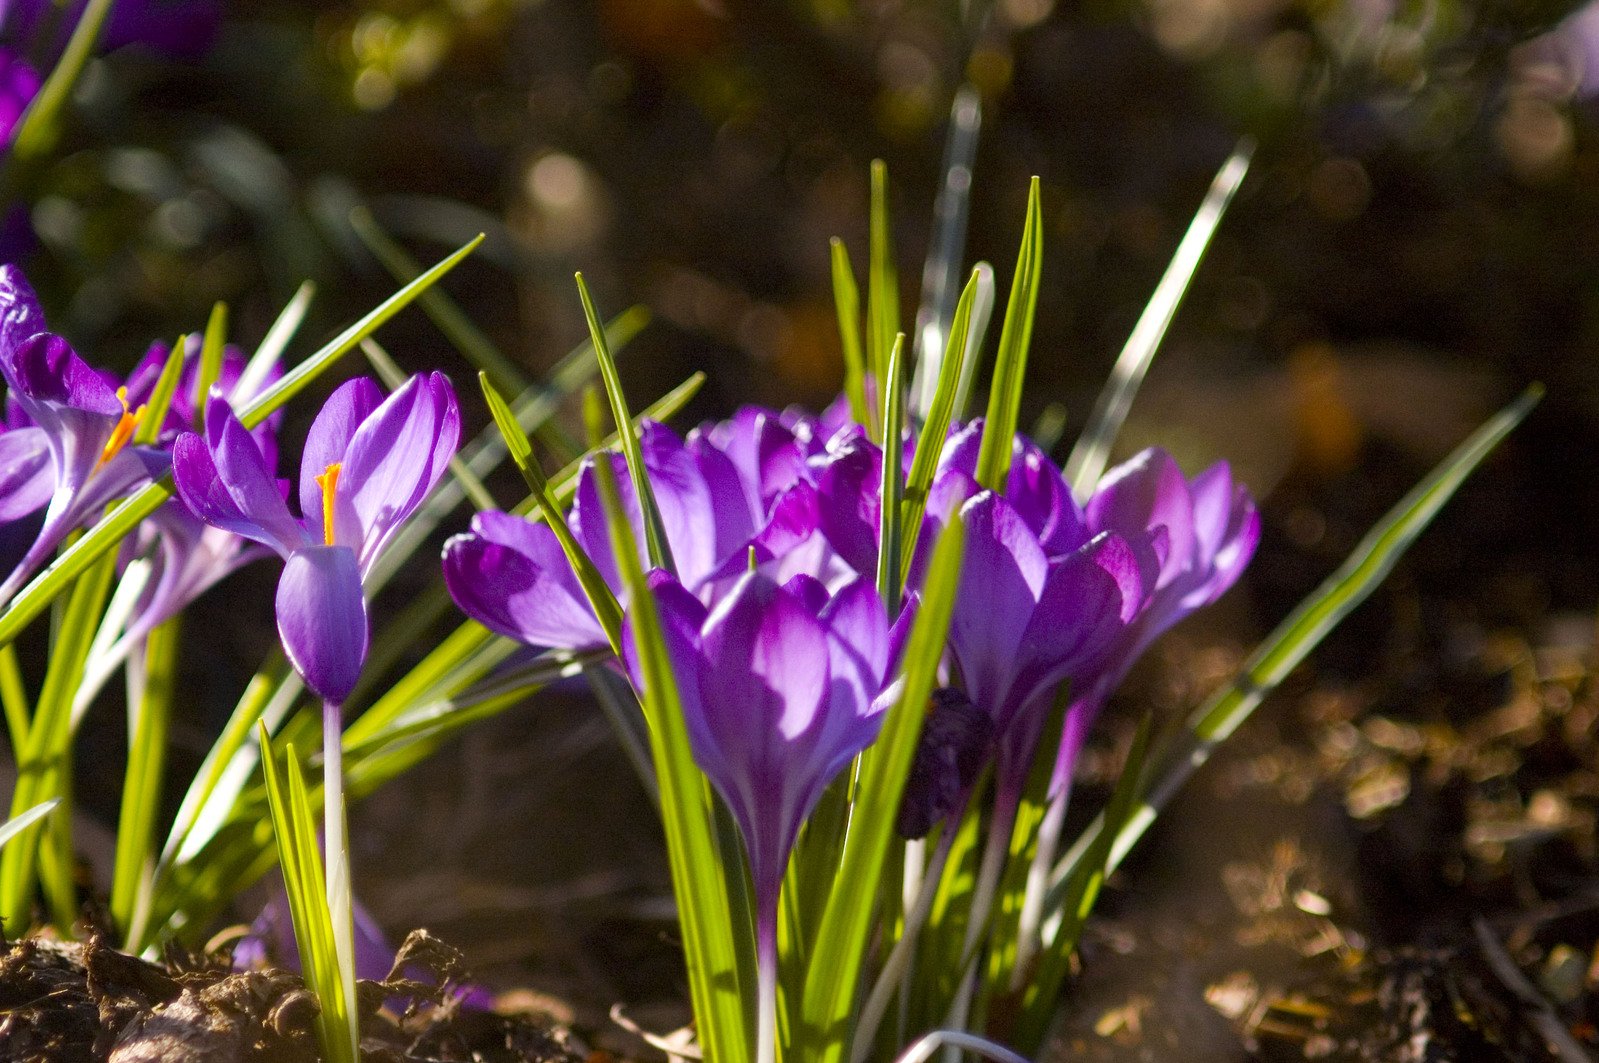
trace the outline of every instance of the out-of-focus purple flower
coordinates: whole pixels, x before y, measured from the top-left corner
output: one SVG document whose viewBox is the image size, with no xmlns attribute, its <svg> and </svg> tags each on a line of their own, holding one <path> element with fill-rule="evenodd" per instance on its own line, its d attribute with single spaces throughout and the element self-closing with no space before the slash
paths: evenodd
<svg viewBox="0 0 1599 1063">
<path fill-rule="evenodd" d="M 301 963 L 298 945 L 293 930 L 288 898 L 280 884 L 273 892 L 245 935 L 234 945 L 232 963 L 235 970 L 252 970 L 274 965 L 299 972 Z M 387 979 L 397 957 L 381 928 L 364 905 L 355 900 L 353 910 L 356 977 L 376 981 Z"/>
<path fill-rule="evenodd" d="M 1235 481 L 1227 463 L 1221 461 L 1189 480 L 1168 452 L 1152 447 L 1107 472 L 1086 507 L 1086 521 L 1091 532 L 1129 536 L 1150 535 L 1158 568 L 1147 604 L 1118 636 L 1097 672 L 1073 697 L 1052 788 L 1057 793 L 1064 791 L 1086 732 L 1102 706 L 1149 645 L 1182 619 L 1216 600 L 1237 581 L 1253 555 L 1260 537 L 1260 517 L 1248 489 Z"/>
<path fill-rule="evenodd" d="M 1545 96 L 1562 100 L 1574 95 L 1583 100 L 1599 94 L 1599 0 L 1591 0 L 1570 14 L 1553 29 L 1519 46 L 1512 55 L 1512 65 L 1521 80 Z"/>
<path fill-rule="evenodd" d="M 678 577 L 684 587 L 707 603 L 734 585 L 747 570 L 751 550 L 761 571 L 779 582 L 803 572 L 836 587 L 855 574 L 820 532 L 827 511 L 815 482 L 832 455 L 796 417 L 747 407 L 731 420 L 695 431 L 684 441 L 667 427 L 646 420 L 641 429 L 641 449 Z M 497 511 L 476 515 L 470 532 L 450 539 L 443 554 L 447 586 L 463 611 L 497 632 L 532 645 L 569 649 L 597 649 L 607 640 L 550 528 Z M 613 592 L 626 601 L 591 460 L 582 470 L 569 519 L 574 535 Z M 610 454 L 614 478 L 642 556 L 643 518 L 621 456 Z"/>
<path fill-rule="evenodd" d="M 221 27 L 223 12 L 222 0 L 117 0 L 108 17 L 100 39 L 100 50 L 110 51 L 129 45 L 143 45 L 174 58 L 191 59 L 201 55 L 212 46 Z M 9 33 L 15 39 L 28 39 L 41 29 L 56 32 L 61 47 L 84 12 L 88 0 L 76 0 L 62 9 L 52 0 L 11 0 L 7 10 L 0 8 L 0 16 L 9 15 L 6 19 Z"/>
<path fill-rule="evenodd" d="M 330 703 L 341 703 L 357 681 L 367 650 L 368 628 L 362 581 L 388 541 L 441 478 L 459 438 L 459 412 L 453 388 L 441 373 L 414 376 L 385 400 L 374 382 L 362 377 L 343 384 L 330 398 L 311 427 L 304 449 L 299 490 L 301 518 L 295 518 L 258 441 L 243 427 L 225 400 L 213 397 L 207 407 L 204 437 L 189 432 L 178 439 L 173 450 L 174 475 L 180 497 L 200 521 L 269 547 L 287 562 L 275 598 L 279 632 L 289 658 L 308 686 Z"/>
<path fill-rule="evenodd" d="M 144 409 L 129 407 L 126 389 L 117 387 L 113 379 L 87 365 L 63 338 L 45 331 L 43 315 L 33 291 L 18 268 L 8 265 L 0 267 L 0 369 L 8 389 L 5 433 L 0 434 L 0 520 L 15 520 L 46 506 L 42 529 L 23 559 L 0 586 L 0 604 L 4 603 L 38 568 L 70 531 L 96 515 L 102 507 L 166 472 L 169 457 L 157 448 L 129 446 Z"/>
<path fill-rule="evenodd" d="M 19 54 L 8 48 L 0 45 L 0 145 L 9 145 L 23 114 L 37 94 L 42 83 L 37 71 Z"/>
</svg>

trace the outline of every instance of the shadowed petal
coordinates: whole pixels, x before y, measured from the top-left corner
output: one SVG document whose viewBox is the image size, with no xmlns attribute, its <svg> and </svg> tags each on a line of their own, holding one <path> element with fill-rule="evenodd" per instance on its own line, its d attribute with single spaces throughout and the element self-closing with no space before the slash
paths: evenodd
<svg viewBox="0 0 1599 1063">
<path fill-rule="evenodd" d="M 368 649 L 368 625 L 359 569 L 354 552 L 344 546 L 308 546 L 290 555 L 277 587 L 276 608 L 279 634 L 291 663 L 312 690 L 325 699 L 340 704 L 355 687 Z"/>
<path fill-rule="evenodd" d="M 553 532 L 546 526 L 499 512 L 483 512 L 473 518 L 473 534 L 455 536 L 445 545 L 444 571 L 447 588 L 458 606 L 468 615 L 501 634 L 532 645 L 573 649 L 597 648 L 607 645 L 606 637 Z"/>
<path fill-rule="evenodd" d="M 1140 532 L 1163 525 L 1169 533 L 1169 551 L 1162 560 L 1160 586 L 1164 586 L 1189 567 L 1194 551 L 1194 519 L 1193 502 L 1188 483 L 1176 461 L 1163 449 L 1149 448 L 1109 471 L 1101 481 L 1087 507 L 1088 522 L 1093 531 L 1114 531 L 1129 538 Z"/>
<path fill-rule="evenodd" d="M 56 485 L 48 438 L 40 428 L 26 427 L 0 433 L 0 522 L 13 521 L 34 512 L 49 502 Z"/>
<path fill-rule="evenodd" d="M 990 492 L 984 492 L 966 504 L 963 513 L 966 524 L 966 547 L 949 639 L 967 691 L 975 704 L 996 717 L 996 724 L 1003 728 L 1009 689 L 1021 638 L 1030 620 L 1048 568 L 1044 554 L 1032 532 L 1006 501 Z"/>
<path fill-rule="evenodd" d="M 266 465 L 257 441 L 243 426 L 225 400 L 214 396 L 207 402 L 206 435 L 215 474 L 242 517 L 257 526 L 265 534 L 252 537 L 286 553 L 309 539 L 290 514 L 277 479 Z"/>
</svg>

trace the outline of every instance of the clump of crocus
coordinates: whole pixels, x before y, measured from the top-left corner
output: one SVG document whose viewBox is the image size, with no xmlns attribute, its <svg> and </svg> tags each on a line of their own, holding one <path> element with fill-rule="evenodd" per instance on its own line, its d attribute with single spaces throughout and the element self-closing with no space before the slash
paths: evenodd
<svg viewBox="0 0 1599 1063">
<path fill-rule="evenodd" d="M 803 573 L 835 585 L 857 574 L 835 553 L 821 528 L 827 512 L 814 483 L 835 453 L 818 438 L 819 424 L 811 419 L 748 407 L 728 421 L 698 429 L 685 440 L 667 427 L 645 420 L 640 431 L 641 450 L 679 582 L 707 604 L 731 587 L 747 568 L 751 550 L 768 576 L 781 580 Z M 444 579 L 462 611 L 500 634 L 534 646 L 576 650 L 602 649 L 608 641 L 550 527 L 510 514 L 490 510 L 474 516 L 471 532 L 451 538 L 444 550 Z M 568 521 L 574 536 L 620 601 L 627 601 L 601 502 L 592 458 L 582 470 Z M 643 519 L 621 456 L 607 455 L 636 543 L 644 543 Z"/>
<path fill-rule="evenodd" d="M 173 446 L 174 477 L 181 500 L 205 523 L 267 546 L 286 561 L 275 599 L 279 636 L 291 663 L 309 687 L 323 699 L 324 816 L 328 898 L 346 1001 L 355 1001 L 354 938 L 342 781 L 342 703 L 358 681 L 368 648 L 369 628 L 362 582 L 393 535 L 438 483 L 455 451 L 460 429 L 457 399 L 447 378 L 437 372 L 413 377 L 385 399 L 373 381 L 358 377 L 336 390 L 316 418 L 305 442 L 299 488 L 300 518 L 293 517 L 259 441 L 242 425 L 225 399 L 213 396 L 206 411 L 204 436 L 186 433 Z"/>
<path fill-rule="evenodd" d="M 654 594 L 695 759 L 726 802 L 741 831 L 754 885 L 759 1000 L 756 1061 L 770 1063 L 775 1057 L 778 896 L 790 854 L 801 826 L 835 776 L 878 735 L 883 705 L 879 697 L 892 659 L 890 627 L 880 598 L 869 582 L 856 579 L 831 596 L 818 580 L 802 574 L 781 585 L 760 572 L 750 572 L 710 611 L 671 577 L 656 578 Z M 635 650 L 627 647 L 627 663 L 634 682 L 642 689 L 644 678 Z"/>
</svg>

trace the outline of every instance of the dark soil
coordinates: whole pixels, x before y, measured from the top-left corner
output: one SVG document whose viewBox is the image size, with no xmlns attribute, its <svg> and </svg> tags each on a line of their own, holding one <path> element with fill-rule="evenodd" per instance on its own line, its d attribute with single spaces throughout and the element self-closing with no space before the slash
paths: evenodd
<svg viewBox="0 0 1599 1063">
<path fill-rule="evenodd" d="M 314 1027 L 319 1005 L 297 974 L 280 969 L 234 971 L 225 957 L 168 956 L 164 967 L 117 952 L 95 935 L 85 944 L 35 937 L 14 944 L 0 961 L 0 1059 L 20 1063 L 319 1063 Z M 452 993 L 462 974 L 459 954 L 420 931 L 403 945 L 393 974 L 385 982 L 361 982 L 363 1063 L 566 1063 L 582 1059 L 566 1033 L 525 1017 L 509 1017 L 461 1007 Z"/>
</svg>

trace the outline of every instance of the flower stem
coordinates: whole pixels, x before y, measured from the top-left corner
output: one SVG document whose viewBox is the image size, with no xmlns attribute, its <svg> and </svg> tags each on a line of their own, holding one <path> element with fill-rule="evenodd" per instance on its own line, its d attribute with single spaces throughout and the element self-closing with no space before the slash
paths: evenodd
<svg viewBox="0 0 1599 1063">
<path fill-rule="evenodd" d="M 342 713 L 340 704 L 325 700 L 323 713 L 324 819 L 327 902 L 333 930 L 334 945 L 347 1019 L 352 1059 L 359 1059 L 359 1011 L 357 1003 L 355 981 L 353 911 L 346 811 L 343 789 L 342 752 Z"/>
<path fill-rule="evenodd" d="M 993 815 L 969 910 L 955 997 L 946 1020 L 946 1026 L 954 1030 L 963 1030 L 968 1020 L 977 979 L 974 974 L 979 945 L 989 926 L 990 912 L 1008 851 L 1021 788 L 1013 773 L 1001 767 Z M 952 1046 L 946 1052 L 946 1063 L 956 1063 L 960 1050 Z"/>
<path fill-rule="evenodd" d="M 756 933 L 758 1010 L 756 1063 L 776 1063 L 776 1050 L 777 967 L 778 961 L 777 936 L 778 907 L 776 890 L 771 890 L 762 898 L 756 920 Z"/>
</svg>

